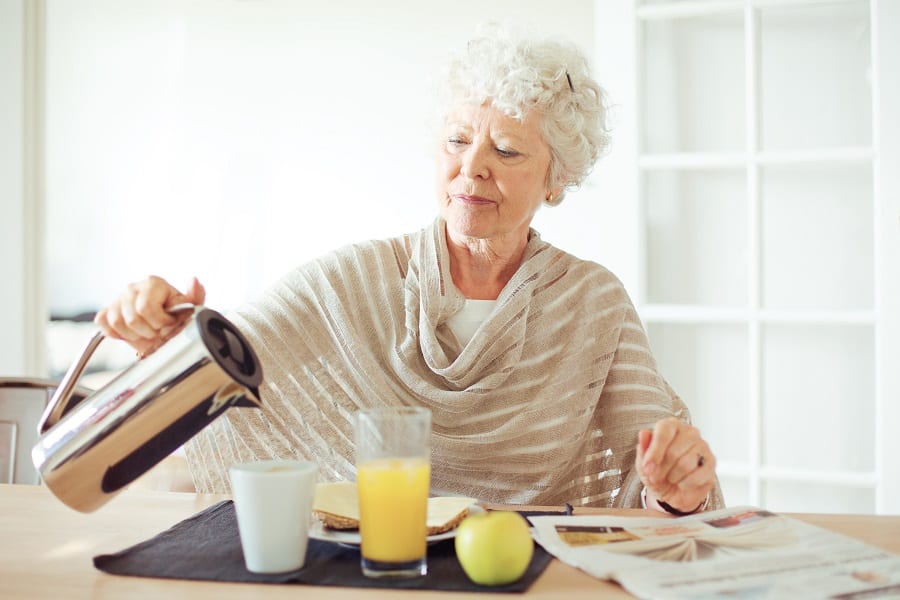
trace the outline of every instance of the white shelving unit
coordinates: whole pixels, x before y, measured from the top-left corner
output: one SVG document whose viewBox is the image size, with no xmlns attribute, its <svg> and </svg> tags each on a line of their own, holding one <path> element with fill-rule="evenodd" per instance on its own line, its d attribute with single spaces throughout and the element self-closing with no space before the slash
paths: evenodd
<svg viewBox="0 0 900 600">
<path fill-rule="evenodd" d="M 883 107 L 884 81 L 897 73 L 884 70 L 885 45 L 878 38 L 887 26 L 896 38 L 900 24 L 897 8 L 875 0 L 647 0 L 632 3 L 635 33 L 636 169 L 640 284 L 635 298 L 662 370 L 691 407 L 695 419 L 718 454 L 720 478 L 729 504 L 750 503 L 779 511 L 899 512 L 897 447 L 886 441 L 886 427 L 899 426 L 894 404 L 900 401 L 900 388 L 885 367 L 900 363 L 896 342 L 896 288 L 886 264 L 900 271 L 896 248 L 897 207 L 885 193 L 884 160 L 892 154 L 898 133 L 879 126 L 887 109 L 892 123 L 898 106 Z"/>
</svg>

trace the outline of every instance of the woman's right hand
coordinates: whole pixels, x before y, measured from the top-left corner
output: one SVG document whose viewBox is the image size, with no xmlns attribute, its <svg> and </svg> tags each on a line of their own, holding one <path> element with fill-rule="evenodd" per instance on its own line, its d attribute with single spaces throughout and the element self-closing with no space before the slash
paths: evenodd
<svg viewBox="0 0 900 600">
<path fill-rule="evenodd" d="M 120 296 L 108 306 L 97 313 L 94 321 L 107 337 L 124 340 L 136 350 L 141 357 L 151 354 L 185 325 L 191 316 L 190 311 L 184 311 L 174 315 L 168 313 L 166 309 L 182 302 L 202 305 L 205 299 L 205 289 L 196 278 L 193 278 L 186 293 L 182 293 L 160 277 L 151 276 L 144 280 L 130 284 Z"/>
</svg>

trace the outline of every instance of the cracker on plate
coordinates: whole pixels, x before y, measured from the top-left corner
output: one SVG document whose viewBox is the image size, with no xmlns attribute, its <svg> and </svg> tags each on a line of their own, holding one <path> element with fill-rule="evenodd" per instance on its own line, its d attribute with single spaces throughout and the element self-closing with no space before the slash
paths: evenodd
<svg viewBox="0 0 900 600">
<path fill-rule="evenodd" d="M 359 509 L 356 483 L 351 482 L 317 483 L 312 509 L 313 513 L 321 520 L 325 527 L 341 530 L 358 529 L 359 523 Z M 469 507 L 477 501 L 467 497 L 434 497 L 428 499 L 428 512 L 427 521 L 428 535 L 434 535 L 452 530 L 469 514 Z"/>
</svg>

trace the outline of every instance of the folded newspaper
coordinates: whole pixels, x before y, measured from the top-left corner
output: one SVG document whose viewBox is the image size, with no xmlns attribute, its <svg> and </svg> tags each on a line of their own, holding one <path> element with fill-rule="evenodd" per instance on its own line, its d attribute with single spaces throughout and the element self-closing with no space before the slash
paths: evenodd
<svg viewBox="0 0 900 600">
<path fill-rule="evenodd" d="M 678 518 L 594 516 L 553 516 L 531 517 L 535 540 L 557 558 L 598 578 L 615 580 L 631 593 L 641 598 L 665 599 L 674 598 L 836 598 L 843 599 L 900 597 L 900 557 L 857 540 L 781 515 L 757 508 L 743 506 Z"/>
</svg>

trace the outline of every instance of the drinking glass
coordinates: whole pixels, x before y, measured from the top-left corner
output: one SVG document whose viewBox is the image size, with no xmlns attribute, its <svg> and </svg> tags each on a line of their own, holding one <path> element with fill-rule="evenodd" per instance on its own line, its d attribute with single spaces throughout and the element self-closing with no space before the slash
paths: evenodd
<svg viewBox="0 0 900 600">
<path fill-rule="evenodd" d="M 427 571 L 426 552 L 427 548 L 427 502 L 430 485 L 430 458 L 431 412 L 425 408 L 400 407 L 362 410 L 357 413 L 355 431 L 357 478 L 360 511 L 361 567 L 364 575 L 370 577 L 415 577 L 425 575 Z"/>
</svg>

